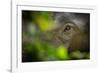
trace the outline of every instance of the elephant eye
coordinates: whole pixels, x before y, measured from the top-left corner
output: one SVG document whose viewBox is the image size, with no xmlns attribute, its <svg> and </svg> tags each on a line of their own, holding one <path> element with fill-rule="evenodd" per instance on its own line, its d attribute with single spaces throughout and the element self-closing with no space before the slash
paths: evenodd
<svg viewBox="0 0 100 73">
<path fill-rule="evenodd" d="M 71 26 L 69 25 L 67 25 L 64 29 L 63 31 L 65 32 L 71 30 Z"/>
</svg>

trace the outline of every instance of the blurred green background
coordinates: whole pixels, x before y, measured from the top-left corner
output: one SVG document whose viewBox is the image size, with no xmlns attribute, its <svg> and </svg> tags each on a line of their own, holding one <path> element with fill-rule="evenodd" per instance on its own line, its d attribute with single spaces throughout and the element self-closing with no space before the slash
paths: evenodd
<svg viewBox="0 0 100 73">
<path fill-rule="evenodd" d="M 55 27 L 57 27 L 54 24 L 54 20 L 52 18 L 52 12 L 42 11 L 22 11 L 22 62 L 31 62 L 46 61 L 54 61 L 61 60 L 59 61 L 66 60 L 76 60 L 85 59 L 89 59 L 90 55 L 89 57 L 89 52 L 85 51 L 81 52 L 83 51 L 77 50 L 69 52 L 69 49 L 64 46 L 63 44 L 55 45 L 52 43 L 51 43 L 50 39 L 54 37 L 53 36 L 51 30 Z"/>
</svg>

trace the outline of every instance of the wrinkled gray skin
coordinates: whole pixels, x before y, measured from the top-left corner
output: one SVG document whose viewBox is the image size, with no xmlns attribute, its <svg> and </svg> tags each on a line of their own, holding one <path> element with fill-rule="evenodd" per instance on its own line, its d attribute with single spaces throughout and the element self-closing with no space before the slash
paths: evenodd
<svg viewBox="0 0 100 73">
<path fill-rule="evenodd" d="M 89 27 L 90 23 L 89 22 L 89 14 L 72 13 L 56 13 L 58 12 L 53 13 L 53 17 L 52 15 L 54 22 L 54 24 L 58 26 L 53 30 L 50 32 L 53 34 L 52 43 L 56 45 L 63 44 L 67 49 L 68 47 L 69 51 L 76 50 L 85 51 L 89 51 L 89 30 L 90 30 Z"/>
</svg>

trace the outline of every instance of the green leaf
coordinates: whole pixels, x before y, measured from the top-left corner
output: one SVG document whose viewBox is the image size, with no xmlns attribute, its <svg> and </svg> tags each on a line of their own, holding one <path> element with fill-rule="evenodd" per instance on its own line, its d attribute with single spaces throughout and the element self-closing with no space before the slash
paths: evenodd
<svg viewBox="0 0 100 73">
<path fill-rule="evenodd" d="M 57 54 L 58 59 L 63 60 L 69 59 L 68 58 L 68 49 L 61 45 L 61 46 L 58 47 L 56 51 L 56 56 Z"/>
<path fill-rule="evenodd" d="M 52 29 L 54 27 L 52 18 L 51 17 L 51 13 L 46 11 L 36 11 L 32 12 L 32 18 L 33 22 L 37 24 L 39 28 L 43 31 L 46 31 Z"/>
</svg>

